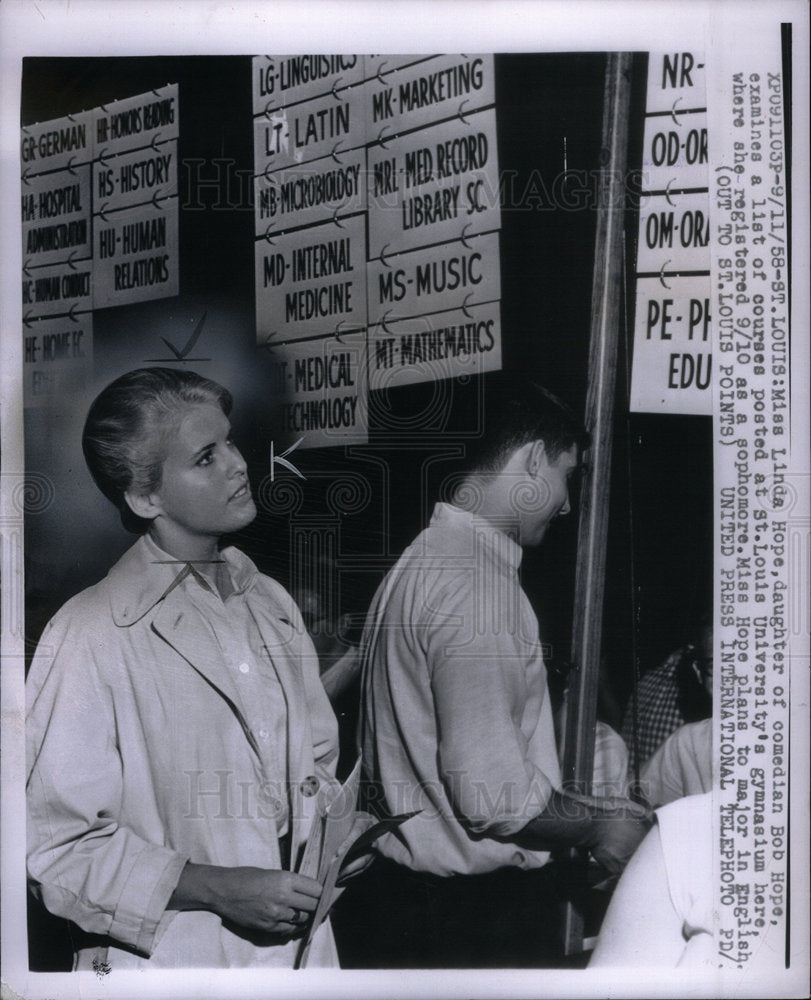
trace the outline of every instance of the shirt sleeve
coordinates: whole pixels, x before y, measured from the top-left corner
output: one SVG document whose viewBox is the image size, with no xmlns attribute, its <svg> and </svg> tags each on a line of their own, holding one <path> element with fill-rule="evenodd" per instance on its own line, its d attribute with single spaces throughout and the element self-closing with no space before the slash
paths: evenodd
<svg viewBox="0 0 811 1000">
<path fill-rule="evenodd" d="M 188 858 L 164 846 L 149 843 L 119 822 L 123 783 L 122 762 L 116 746 L 114 693 L 100 680 L 94 660 L 104 647 L 77 628 L 58 621 L 47 628 L 31 668 L 27 689 L 29 709 L 26 732 L 28 764 L 28 873 L 36 893 L 51 913 L 71 920 L 89 933 L 103 934 L 149 956 L 156 943 L 156 931 Z"/>
<path fill-rule="evenodd" d="M 452 585 L 433 596 L 429 605 L 437 610 L 422 630 L 422 640 L 426 646 L 436 711 L 440 773 L 458 816 L 473 833 L 510 837 L 543 811 L 554 787 L 553 777 L 545 772 L 529 751 L 531 735 L 521 729 L 527 697 L 537 699 L 536 725 L 548 725 L 552 748 L 552 723 L 538 638 L 525 635 L 519 617 L 521 594 L 495 600 L 491 591 L 477 599 L 476 587 L 471 574 L 460 574 Z M 538 671 L 532 691 L 527 688 L 527 669 L 532 664 Z"/>
</svg>

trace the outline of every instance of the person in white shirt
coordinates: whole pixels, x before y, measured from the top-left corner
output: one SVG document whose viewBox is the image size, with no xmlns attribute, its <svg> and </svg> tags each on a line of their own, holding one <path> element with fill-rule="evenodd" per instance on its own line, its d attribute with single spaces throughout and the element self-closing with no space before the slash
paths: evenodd
<svg viewBox="0 0 811 1000">
<path fill-rule="evenodd" d="M 583 845 L 610 871 L 619 872 L 645 833 L 645 812 L 626 801 L 578 797 L 563 792 L 537 620 L 518 578 L 523 547 L 539 546 L 554 519 L 570 511 L 568 482 L 578 465 L 585 432 L 569 409 L 544 389 L 528 382 L 487 401 L 485 428 L 450 503 L 437 503 L 429 526 L 412 543 L 382 583 L 370 609 L 362 642 L 363 680 L 361 743 L 369 796 L 383 815 L 420 811 L 377 845 L 385 860 L 375 865 L 366 885 L 379 881 L 380 910 L 372 918 L 378 951 L 389 953 L 391 964 L 546 965 L 558 915 L 552 902 L 556 890 L 546 866 L 552 847 Z"/>
</svg>

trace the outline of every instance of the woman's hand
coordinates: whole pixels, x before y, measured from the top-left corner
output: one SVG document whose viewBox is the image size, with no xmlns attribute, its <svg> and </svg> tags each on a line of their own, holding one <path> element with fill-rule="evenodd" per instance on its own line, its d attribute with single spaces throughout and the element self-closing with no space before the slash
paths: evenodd
<svg viewBox="0 0 811 1000">
<path fill-rule="evenodd" d="M 253 867 L 224 867 L 187 863 L 169 903 L 169 908 L 178 910 L 205 909 L 215 913 L 224 919 L 250 929 L 286 936 L 294 936 L 305 928 L 317 906 L 322 890 L 321 884 L 314 879 L 284 870 L 270 870 Z"/>
</svg>

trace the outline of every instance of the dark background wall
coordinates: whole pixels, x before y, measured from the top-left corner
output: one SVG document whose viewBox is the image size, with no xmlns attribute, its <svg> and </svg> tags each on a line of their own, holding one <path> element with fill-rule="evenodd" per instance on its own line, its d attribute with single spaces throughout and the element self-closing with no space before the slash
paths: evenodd
<svg viewBox="0 0 811 1000">
<path fill-rule="evenodd" d="M 360 618 L 383 573 L 423 524 L 481 418 L 487 377 L 454 379 L 371 394 L 369 445 L 295 452 L 304 480 L 282 472 L 269 482 L 269 442 L 281 440 L 266 353 L 255 347 L 252 186 L 251 67 L 250 57 L 176 57 L 172 58 L 26 59 L 23 74 L 21 124 L 43 121 L 171 83 L 180 85 L 180 294 L 174 298 L 94 312 L 94 378 L 85 395 L 63 401 L 53 411 L 26 411 L 27 468 L 48 474 L 54 488 L 54 503 L 26 520 L 27 635 L 32 645 L 50 615 L 72 594 L 100 578 L 133 540 L 92 484 L 81 457 L 80 434 L 89 401 L 113 377 L 165 354 L 161 336 L 181 344 L 205 313 L 205 326 L 195 353 L 210 359 L 193 367 L 229 387 L 237 400 L 233 423 L 257 493 L 259 516 L 237 541 L 264 570 L 291 586 L 319 554 L 334 555 L 338 572 L 336 601 Z M 498 149 L 502 186 L 502 346 L 505 371 L 531 375 L 584 411 L 595 225 L 593 177 L 599 166 L 604 57 L 599 54 L 498 56 L 496 62 Z M 631 315 L 625 310 L 618 381 L 604 636 L 606 672 L 620 706 L 627 696 L 635 667 L 643 671 L 683 640 L 711 598 L 711 418 L 628 414 Z M 577 534 L 576 515 L 559 521 L 540 551 L 526 555 L 522 578 L 539 615 L 552 660 L 568 659 Z M 645 59 L 636 60 L 631 163 L 639 162 Z M 32 960 L 49 966 L 57 952 L 34 933 Z M 629 267 L 636 224 L 631 213 L 628 228 Z"/>
</svg>

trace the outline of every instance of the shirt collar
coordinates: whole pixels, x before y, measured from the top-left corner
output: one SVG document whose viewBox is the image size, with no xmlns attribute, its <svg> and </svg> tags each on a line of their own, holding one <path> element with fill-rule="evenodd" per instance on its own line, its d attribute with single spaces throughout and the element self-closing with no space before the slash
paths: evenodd
<svg viewBox="0 0 811 1000">
<path fill-rule="evenodd" d="M 444 502 L 438 502 L 435 507 L 430 524 L 444 530 L 474 531 L 478 539 L 483 540 L 487 548 L 497 560 L 509 568 L 517 570 L 522 560 L 523 550 L 513 538 L 490 521 L 481 516 Z"/>
<path fill-rule="evenodd" d="M 116 625 L 127 626 L 135 623 L 186 580 L 190 579 L 210 590 L 210 586 L 191 563 L 175 559 L 160 547 L 145 533 L 118 561 L 108 575 L 112 615 Z M 230 547 L 221 551 L 220 556 L 227 564 L 235 594 L 242 594 L 251 587 L 259 572 L 253 562 L 236 548 Z"/>
</svg>

